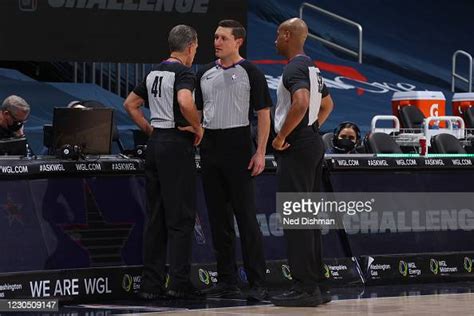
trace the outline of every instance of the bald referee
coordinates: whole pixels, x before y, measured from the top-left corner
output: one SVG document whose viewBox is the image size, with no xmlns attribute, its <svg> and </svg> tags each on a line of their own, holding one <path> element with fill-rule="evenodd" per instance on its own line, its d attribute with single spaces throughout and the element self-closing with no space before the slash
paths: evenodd
<svg viewBox="0 0 474 316">
<path fill-rule="evenodd" d="M 276 151 L 278 192 L 316 192 L 320 190 L 318 183 L 322 173 L 322 165 L 324 154 L 324 147 L 319 131 L 319 126 L 323 124 L 333 109 L 333 102 L 318 70 L 309 56 L 305 55 L 303 48 L 308 32 L 307 26 L 303 20 L 295 18 L 282 22 L 277 31 L 276 47 L 278 52 L 289 60 L 285 68 L 277 92 L 278 97 L 275 118 L 275 130 L 277 134 L 272 144 Z M 316 306 L 328 301 L 330 297 L 321 294 L 322 269 L 321 230 L 297 230 L 285 229 L 284 233 L 287 243 L 288 260 L 293 281 L 293 287 L 288 291 L 280 295 L 272 297 L 272 302 L 279 306 Z"/>
<path fill-rule="evenodd" d="M 170 31 L 168 41 L 171 55 L 148 74 L 143 82 L 134 89 L 125 101 L 124 106 L 135 123 L 150 136 L 147 148 L 145 166 L 148 220 L 145 227 L 144 242 L 144 264 L 141 287 L 139 295 L 145 299 L 156 299 L 165 296 L 169 298 L 195 298 L 197 293 L 189 281 L 192 237 L 195 221 L 195 190 L 196 178 L 194 145 L 199 145 L 203 135 L 200 118 L 192 96 L 197 79 L 190 69 L 198 46 L 196 30 L 186 25 L 177 25 Z M 151 112 L 151 125 L 144 117 L 140 108 L 146 100 Z M 165 291 L 165 267 L 168 252 L 169 256 L 169 272 L 170 278 L 167 291 Z M 193 132 L 183 131 L 182 128 Z"/>
<path fill-rule="evenodd" d="M 224 20 L 219 23 L 214 36 L 214 43 L 217 60 L 203 67 L 198 74 L 198 84 L 196 92 L 196 105 L 203 110 L 203 126 L 205 130 L 203 141 L 200 148 L 203 185 L 217 263 L 218 285 L 207 292 L 207 296 L 220 297 L 230 297 L 241 294 L 237 284 L 237 273 L 235 247 L 234 214 L 237 222 L 241 241 L 244 266 L 251 289 L 246 297 L 251 300 L 263 300 L 267 294 L 264 284 L 266 271 L 262 239 L 261 233 L 256 218 L 255 186 L 253 177 L 261 173 L 265 166 L 265 153 L 270 127 L 270 108 L 272 104 L 265 77 L 254 65 L 240 56 L 239 50 L 244 41 L 246 32 L 244 27 L 239 22 L 232 20 Z M 253 153 L 249 122 L 249 117 L 255 111 L 258 117 L 258 145 L 255 153 Z"/>
</svg>

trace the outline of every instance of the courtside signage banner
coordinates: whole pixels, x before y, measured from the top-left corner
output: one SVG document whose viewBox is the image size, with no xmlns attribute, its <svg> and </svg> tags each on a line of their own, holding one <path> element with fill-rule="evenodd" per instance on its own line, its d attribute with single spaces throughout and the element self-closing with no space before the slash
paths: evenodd
<svg viewBox="0 0 474 316">
<path fill-rule="evenodd" d="M 356 257 L 351 258 L 325 258 L 323 262 L 322 271 L 324 278 L 323 282 L 330 284 L 346 285 L 349 284 L 362 284 L 364 281 L 363 276 L 363 272 Z M 268 285 L 275 286 L 290 286 L 293 279 L 290 266 L 288 264 L 287 260 L 269 260 L 266 264 L 266 278 Z M 207 288 L 218 282 L 218 275 L 214 264 L 203 265 L 194 265 L 191 270 L 191 280 L 196 287 L 201 288 Z M 238 266 L 238 281 L 241 286 L 248 286 L 248 278 L 246 272 L 241 263 Z"/>
<path fill-rule="evenodd" d="M 403 155 L 399 157 L 388 157 L 384 158 L 378 157 L 361 157 L 346 155 L 346 157 L 331 157 L 327 161 L 331 170 L 343 170 L 348 169 L 355 170 L 359 169 L 368 170 L 377 170 L 410 169 L 414 169 L 418 170 L 425 169 L 470 169 L 474 168 L 474 158 L 470 157 L 426 157 L 407 157 Z"/>
<path fill-rule="evenodd" d="M 131 266 L 127 267 L 114 267 L 68 270 L 42 271 L 35 272 L 13 273 L 0 275 L 0 299 L 27 298 L 35 298 L 40 299 L 57 298 L 63 300 L 91 301 L 102 298 L 115 299 L 123 299 L 131 297 L 139 290 L 141 282 L 141 267 L 137 266 Z"/>
<path fill-rule="evenodd" d="M 365 274 L 365 278 L 369 284 L 407 283 L 428 282 L 442 282 L 446 280 L 467 280 L 473 278 L 473 271 L 472 267 L 473 253 L 431 253 L 412 255 L 405 254 L 389 255 L 362 256 L 360 259 L 361 265 Z"/>
<path fill-rule="evenodd" d="M 220 19 L 236 19 L 246 26 L 247 18 L 247 0 L 1 0 L 0 5 L 0 47 L 0 60 L 69 61 L 95 61 L 147 63 L 159 63 L 168 53 L 167 34 L 173 26 L 179 24 L 187 24 L 193 26 L 198 32 L 199 47 L 195 62 L 208 63 L 214 55 L 213 45 L 214 33 Z"/>
</svg>

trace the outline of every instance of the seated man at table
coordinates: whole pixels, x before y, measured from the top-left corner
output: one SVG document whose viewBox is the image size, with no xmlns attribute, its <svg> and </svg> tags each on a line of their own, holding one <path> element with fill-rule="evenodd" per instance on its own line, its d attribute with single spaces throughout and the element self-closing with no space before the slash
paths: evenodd
<svg viewBox="0 0 474 316">
<path fill-rule="evenodd" d="M 30 113 L 30 107 L 28 103 L 22 98 L 15 95 L 11 95 L 4 100 L 1 107 L 0 116 L 0 139 L 3 139 L 17 137 L 24 137 L 23 124 L 27 119 Z"/>
</svg>

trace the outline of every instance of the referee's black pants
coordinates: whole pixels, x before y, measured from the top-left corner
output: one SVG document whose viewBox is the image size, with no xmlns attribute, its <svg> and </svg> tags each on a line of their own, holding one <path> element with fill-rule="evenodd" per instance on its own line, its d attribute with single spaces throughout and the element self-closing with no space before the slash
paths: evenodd
<svg viewBox="0 0 474 316">
<path fill-rule="evenodd" d="M 251 174 L 251 170 L 247 170 L 252 154 L 252 147 L 250 135 L 250 130 L 248 126 L 228 129 L 216 130 L 206 129 L 200 150 L 201 158 L 201 166 L 203 185 L 216 257 L 219 282 L 233 285 L 237 284 L 237 271 L 235 249 L 234 214 L 239 229 L 244 266 L 250 286 L 263 286 L 265 281 L 265 263 L 262 238 L 261 232 L 256 217 L 255 184 Z"/>
<path fill-rule="evenodd" d="M 317 128 L 309 126 L 295 132 L 287 141 L 291 146 L 286 150 L 276 154 L 277 164 L 277 178 L 278 192 L 319 192 L 322 173 L 322 166 L 324 154 L 324 148 L 322 140 Z M 285 229 L 284 233 L 287 244 L 287 249 L 288 261 L 290 268 L 294 286 L 302 290 L 310 291 L 314 290 L 323 279 L 322 270 L 321 230 L 317 229 L 306 229 L 302 230 L 294 229 Z"/>
<path fill-rule="evenodd" d="M 193 144 L 193 134 L 173 129 L 159 129 L 155 128 L 148 142 L 145 165 L 145 170 L 147 201 L 147 219 L 144 236 L 144 268 L 142 278 L 142 290 L 148 292 L 157 292 L 164 288 L 166 279 L 165 266 L 167 259 L 167 249 L 169 256 L 169 272 L 170 278 L 168 287 L 172 289 L 179 289 L 189 285 L 189 278 L 191 258 L 192 234 L 194 229 L 196 209 L 196 173 L 195 156 Z"/>
</svg>

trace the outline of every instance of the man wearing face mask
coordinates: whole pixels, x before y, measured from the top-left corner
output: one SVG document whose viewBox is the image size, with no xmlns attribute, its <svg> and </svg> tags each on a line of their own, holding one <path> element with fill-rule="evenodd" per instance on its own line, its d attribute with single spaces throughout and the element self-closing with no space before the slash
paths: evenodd
<svg viewBox="0 0 474 316">
<path fill-rule="evenodd" d="M 326 153 L 331 154 L 346 154 L 357 153 L 356 148 L 360 141 L 360 131 L 358 127 L 355 123 L 349 122 L 342 122 L 334 131 L 334 136 L 332 140 L 332 146 L 327 149 Z"/>
<path fill-rule="evenodd" d="M 24 137 L 23 128 L 23 124 L 27 119 L 30 113 L 30 106 L 24 99 L 20 97 L 15 95 L 11 95 L 4 100 L 1 107 L 0 116 L 0 139 L 3 139 L 15 137 Z"/>
</svg>

